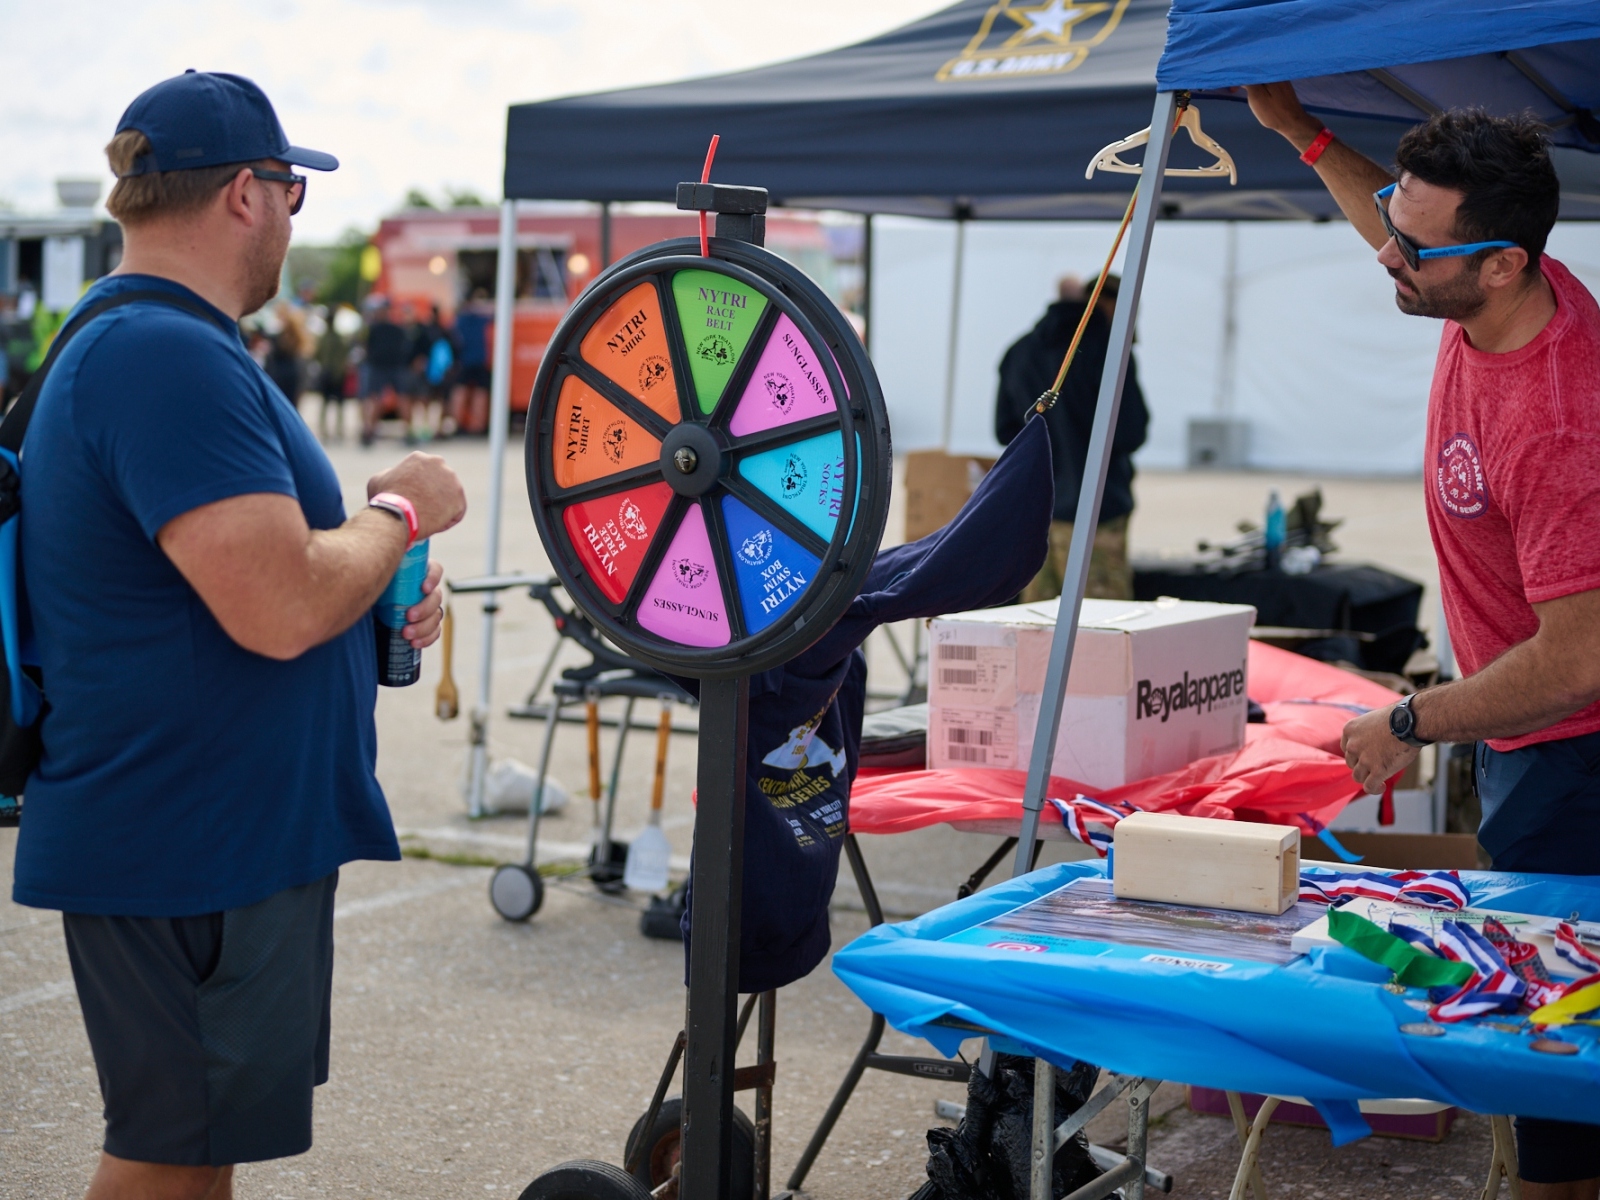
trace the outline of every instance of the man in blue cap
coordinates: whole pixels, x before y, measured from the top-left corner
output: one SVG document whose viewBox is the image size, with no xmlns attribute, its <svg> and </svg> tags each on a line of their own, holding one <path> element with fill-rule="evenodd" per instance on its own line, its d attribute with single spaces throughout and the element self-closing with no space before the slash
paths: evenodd
<svg viewBox="0 0 1600 1200">
<path fill-rule="evenodd" d="M 68 952 L 105 1103 L 107 1131 L 91 1200 L 228 1200 L 234 1164 L 302 1153 L 311 1145 L 312 1089 L 327 1078 L 334 885 L 345 861 L 399 858 L 392 821 L 374 775 L 376 662 L 369 611 L 410 543 L 456 525 L 466 510 L 461 484 L 441 458 L 416 453 L 368 482 L 369 506 L 347 518 L 337 477 L 314 436 L 241 346 L 236 321 L 273 298 L 307 180 L 290 168 L 335 169 L 333 156 L 291 146 L 262 90 L 239 76 L 190 72 L 152 87 L 128 107 L 106 152 L 118 179 L 106 205 L 124 228 L 124 260 L 82 298 L 38 397 L 22 448 L 22 566 L 48 703 L 16 855 L 14 900 L 63 912 Z M 440 622 L 437 563 L 404 634 L 419 648 L 436 640 Z"/>
</svg>

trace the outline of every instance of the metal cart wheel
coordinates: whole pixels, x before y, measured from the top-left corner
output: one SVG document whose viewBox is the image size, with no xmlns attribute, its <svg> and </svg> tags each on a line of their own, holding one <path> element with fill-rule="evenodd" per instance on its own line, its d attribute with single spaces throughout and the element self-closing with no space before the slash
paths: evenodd
<svg viewBox="0 0 1600 1200">
<path fill-rule="evenodd" d="M 489 893 L 492 906 L 501 917 L 509 921 L 526 921 L 541 907 L 544 897 L 544 884 L 536 869 L 519 864 L 504 864 L 496 868 L 490 880 Z"/>
<path fill-rule="evenodd" d="M 647 1145 L 632 1178 L 651 1191 L 671 1179 L 681 1151 L 682 1096 L 671 1096 L 663 1102 L 654 1122 L 647 1132 L 643 1127 L 649 1112 L 640 1115 L 628 1137 L 624 1154 L 624 1162 L 632 1161 L 642 1137 Z M 754 1193 L 755 1157 L 755 1127 L 749 1117 L 737 1107 L 733 1110 L 734 1130 L 732 1169 L 732 1200 L 748 1200 Z M 678 1190 L 675 1184 L 660 1195 L 664 1200 L 677 1200 Z"/>
<path fill-rule="evenodd" d="M 577 1160 L 561 1164 L 542 1173 L 521 1193 L 519 1200 L 650 1200 L 651 1192 L 620 1168 L 598 1160 Z"/>
</svg>

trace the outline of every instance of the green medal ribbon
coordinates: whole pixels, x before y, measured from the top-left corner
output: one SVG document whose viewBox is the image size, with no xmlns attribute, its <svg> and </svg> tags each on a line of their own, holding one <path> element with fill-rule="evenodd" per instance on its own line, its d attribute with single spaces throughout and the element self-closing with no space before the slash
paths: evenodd
<svg viewBox="0 0 1600 1200">
<path fill-rule="evenodd" d="M 1409 987 L 1431 988 L 1441 986 L 1459 987 L 1467 982 L 1475 972 L 1468 963 L 1442 959 L 1384 930 L 1369 920 L 1340 908 L 1329 910 L 1327 918 L 1329 933 L 1334 940 L 1370 960 L 1393 969 L 1397 982 Z"/>
</svg>

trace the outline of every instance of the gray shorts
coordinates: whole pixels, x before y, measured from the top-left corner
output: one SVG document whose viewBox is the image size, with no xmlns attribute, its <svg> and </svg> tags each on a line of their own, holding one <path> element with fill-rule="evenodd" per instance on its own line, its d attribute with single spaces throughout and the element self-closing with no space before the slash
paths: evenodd
<svg viewBox="0 0 1600 1200">
<path fill-rule="evenodd" d="M 123 1159 L 177 1165 L 218 1166 L 298 1155 L 312 1145 L 312 1089 L 327 1080 L 333 944 L 331 931 L 337 872 L 319 881 L 283 891 L 246 908 L 192 917 L 164 918 L 63 914 L 67 949 L 105 1104 L 105 1152 Z"/>
</svg>

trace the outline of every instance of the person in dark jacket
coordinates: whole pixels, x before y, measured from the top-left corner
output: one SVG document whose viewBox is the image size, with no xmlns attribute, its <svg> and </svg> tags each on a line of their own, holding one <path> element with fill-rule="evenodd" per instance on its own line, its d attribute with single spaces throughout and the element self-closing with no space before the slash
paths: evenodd
<svg viewBox="0 0 1600 1200">
<path fill-rule="evenodd" d="M 1118 277 L 1109 275 L 1056 404 L 1043 415 L 1050 432 L 1055 478 L 1055 506 L 1047 561 L 1021 596 L 1028 603 L 1053 598 L 1061 593 L 1117 292 Z M 1069 275 L 1058 282 L 1059 299 L 1049 307 L 1034 328 L 1007 349 L 999 368 L 1000 379 L 995 411 L 995 435 L 1002 444 L 1009 444 L 1021 431 L 1040 395 L 1051 387 L 1084 312 L 1086 299 L 1094 288 Z M 1090 563 L 1087 596 L 1108 599 L 1133 599 L 1132 576 L 1127 553 L 1128 520 L 1134 506 L 1132 454 L 1147 440 L 1148 412 L 1131 359 L 1112 445 L 1112 456 Z"/>
</svg>

